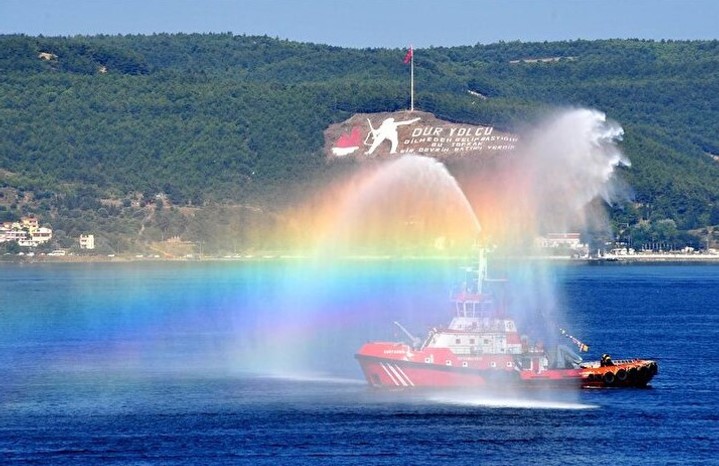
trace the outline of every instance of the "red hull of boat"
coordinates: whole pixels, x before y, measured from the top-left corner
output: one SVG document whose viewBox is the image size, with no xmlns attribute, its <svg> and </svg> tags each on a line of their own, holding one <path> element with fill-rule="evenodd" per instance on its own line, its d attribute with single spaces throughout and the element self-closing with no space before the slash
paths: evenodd
<svg viewBox="0 0 719 466">
<path fill-rule="evenodd" d="M 581 386 L 581 371 L 574 369 L 545 371 L 544 373 L 535 375 L 525 375 L 517 371 L 501 370 L 481 370 L 459 367 L 450 367 L 433 364 L 414 363 L 389 359 L 378 359 L 356 355 L 359 361 L 368 383 L 374 387 L 383 388 L 452 388 L 493 386 L 556 387 Z"/>
<path fill-rule="evenodd" d="M 407 345 L 400 343 L 366 343 L 355 356 L 358 360 L 368 383 L 376 388 L 451 388 L 484 387 L 554 388 L 567 387 L 585 388 L 602 387 L 644 387 L 656 373 L 656 364 L 652 361 L 633 360 L 610 367 L 591 367 L 543 370 L 538 372 L 527 370 L 519 370 L 516 366 L 482 367 L 482 357 L 466 362 L 447 350 L 413 351 Z M 484 359 L 488 361 L 511 361 L 511 355 L 497 355 Z"/>
</svg>

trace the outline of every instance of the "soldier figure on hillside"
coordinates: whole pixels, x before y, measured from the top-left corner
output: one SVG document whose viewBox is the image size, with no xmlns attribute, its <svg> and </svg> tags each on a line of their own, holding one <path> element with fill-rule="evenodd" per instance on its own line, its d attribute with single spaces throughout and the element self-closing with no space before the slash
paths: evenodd
<svg viewBox="0 0 719 466">
<path fill-rule="evenodd" d="M 386 119 L 385 119 L 377 129 L 373 128 L 370 120 L 368 118 L 368 122 L 370 126 L 370 133 L 368 133 L 367 140 L 371 134 L 373 140 L 369 149 L 365 154 L 370 155 L 375 151 L 380 144 L 386 140 L 389 140 L 391 144 L 390 154 L 396 154 L 398 143 L 398 133 L 397 128 L 401 125 L 408 125 L 420 120 L 419 118 L 397 122 L 391 117 Z M 364 144 L 368 144 L 366 140 Z"/>
</svg>

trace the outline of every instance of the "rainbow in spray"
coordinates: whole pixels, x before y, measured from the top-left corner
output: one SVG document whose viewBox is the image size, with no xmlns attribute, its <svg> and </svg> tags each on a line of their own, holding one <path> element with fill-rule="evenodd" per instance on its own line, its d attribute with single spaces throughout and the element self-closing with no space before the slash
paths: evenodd
<svg viewBox="0 0 719 466">
<path fill-rule="evenodd" d="M 333 281 L 341 259 L 364 257 L 409 258 L 446 256 L 450 258 L 465 257 L 480 232 L 485 241 L 497 246 L 506 254 L 521 256 L 531 254 L 535 236 L 548 231 L 583 230 L 605 224 L 606 217 L 596 209 L 595 200 L 612 202 L 622 197 L 622 186 L 615 176 L 617 167 L 630 165 L 617 146 L 622 136 L 622 129 L 597 110 L 573 109 L 554 114 L 521 136 L 522 146 L 511 156 L 475 164 L 465 161 L 441 163 L 428 157 L 407 155 L 360 165 L 330 186 L 319 190 L 314 198 L 293 213 L 297 228 L 310 234 L 316 258 L 302 272 L 346 291 L 320 304 L 301 300 L 305 308 L 299 314 L 319 319 L 304 328 L 309 332 L 333 319 L 339 331 L 324 335 L 325 339 L 347 340 L 348 328 L 340 329 L 341 323 L 352 321 L 355 326 L 364 321 L 354 313 L 366 312 L 364 319 L 379 330 L 383 311 L 365 300 L 369 293 L 384 305 L 387 317 L 382 324 L 390 325 L 397 315 L 391 312 L 394 300 L 386 297 L 379 278 L 357 295 L 362 305 L 346 305 L 342 299 L 353 294 L 362 280 Z M 537 336 L 550 344 L 555 337 L 557 325 L 567 322 L 560 292 L 552 275 L 542 263 L 516 261 L 511 264 L 511 312 L 517 320 L 531 325 Z M 427 316 L 438 317 L 437 309 L 446 309 L 445 296 L 449 287 L 448 272 L 453 267 L 449 262 L 432 264 L 440 271 L 442 289 L 435 290 L 441 298 L 429 306 L 426 294 L 414 310 L 399 312 L 412 321 L 427 323 Z M 297 290 L 288 287 L 285 296 L 296 296 Z M 305 285 L 303 294 L 314 287 Z M 324 309 L 318 314 L 311 314 L 315 309 Z"/>
<path fill-rule="evenodd" d="M 357 375 L 357 368 L 347 369 L 354 350 L 367 338 L 394 337 L 391 322 L 397 319 L 420 331 L 446 319 L 447 291 L 453 286 L 455 266 L 450 260 L 424 261 L 422 257 L 464 257 L 480 232 L 494 244 L 521 253 L 539 231 L 588 226 L 603 217 L 593 211 L 592 199 L 614 200 L 621 192 L 621 185 L 613 182 L 616 167 L 629 164 L 616 147 L 622 130 L 598 111 L 572 110 L 555 115 L 522 137 L 523 145 L 515 154 L 478 167 L 448 161 L 446 165 L 427 157 L 405 156 L 352 167 L 330 185 L 319 188 L 312 198 L 286 213 L 291 227 L 277 234 L 310 257 L 301 261 L 187 265 L 84 267 L 66 270 L 56 288 L 60 296 L 46 302 L 35 297 L 28 306 L 26 292 L 19 290 L 6 299 L 24 312 L 5 319 L 10 342 L 41 336 L 59 349 L 55 355 L 38 355 L 37 361 L 46 358 L 59 370 L 81 366 L 93 369 L 162 370 L 204 370 L 280 372 L 310 370 Z M 512 312 L 525 313 L 528 320 L 540 315 L 548 330 L 562 318 L 561 300 L 551 277 L 540 267 L 516 267 L 511 271 L 515 286 Z M 402 258 L 406 260 L 356 261 L 357 256 Z M 72 308 L 52 311 L 62 302 L 73 303 Z"/>
<path fill-rule="evenodd" d="M 607 227 L 606 217 L 597 199 L 610 203 L 626 197 L 627 189 L 616 176 L 617 168 L 631 165 L 616 145 L 624 133 L 621 127 L 596 110 L 572 109 L 553 114 L 521 135 L 520 144 L 511 155 L 472 159 L 449 159 L 443 163 L 425 156 L 408 155 L 354 165 L 329 185 L 319 188 L 312 197 L 286 214 L 290 224 L 288 244 L 294 244 L 301 250 L 340 256 L 383 255 L 396 256 L 428 256 L 461 254 L 475 241 L 480 230 L 485 240 L 509 248 L 516 254 L 527 254 L 537 236 L 547 232 L 581 231 Z"/>
</svg>

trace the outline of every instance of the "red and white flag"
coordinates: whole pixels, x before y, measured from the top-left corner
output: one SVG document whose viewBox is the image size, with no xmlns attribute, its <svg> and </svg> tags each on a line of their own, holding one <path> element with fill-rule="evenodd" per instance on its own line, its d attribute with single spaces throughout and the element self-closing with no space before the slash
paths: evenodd
<svg viewBox="0 0 719 466">
<path fill-rule="evenodd" d="M 414 48 L 410 47 L 404 59 L 404 64 L 409 64 L 411 61 L 413 57 L 413 49 Z"/>
</svg>

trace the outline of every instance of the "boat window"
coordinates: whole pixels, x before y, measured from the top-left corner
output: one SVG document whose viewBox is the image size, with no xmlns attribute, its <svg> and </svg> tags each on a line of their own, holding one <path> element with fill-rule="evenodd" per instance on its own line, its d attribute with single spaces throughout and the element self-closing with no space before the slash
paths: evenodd
<svg viewBox="0 0 719 466">
<path fill-rule="evenodd" d="M 452 361 L 450 360 L 446 360 L 446 364 L 447 366 L 451 366 L 452 365 Z"/>
<path fill-rule="evenodd" d="M 465 360 L 463 363 L 462 361 L 462 366 L 464 367 L 468 367 L 468 364 Z"/>
<path fill-rule="evenodd" d="M 513 362 L 509 361 L 506 363 L 507 367 L 512 367 L 512 363 Z"/>
<path fill-rule="evenodd" d="M 492 361 L 491 363 L 490 361 L 490 367 L 494 367 L 492 368 L 496 367 L 496 362 Z"/>
<path fill-rule="evenodd" d="M 425 363 L 431 363 L 431 359 L 428 357 L 425 358 Z"/>
<path fill-rule="evenodd" d="M 455 344 L 459 345 L 461 342 L 461 341 L 458 337 L 455 341 Z"/>
<path fill-rule="evenodd" d="M 475 339 L 473 338 L 471 338 L 469 342 L 470 344 L 474 345 L 475 343 Z"/>
</svg>

